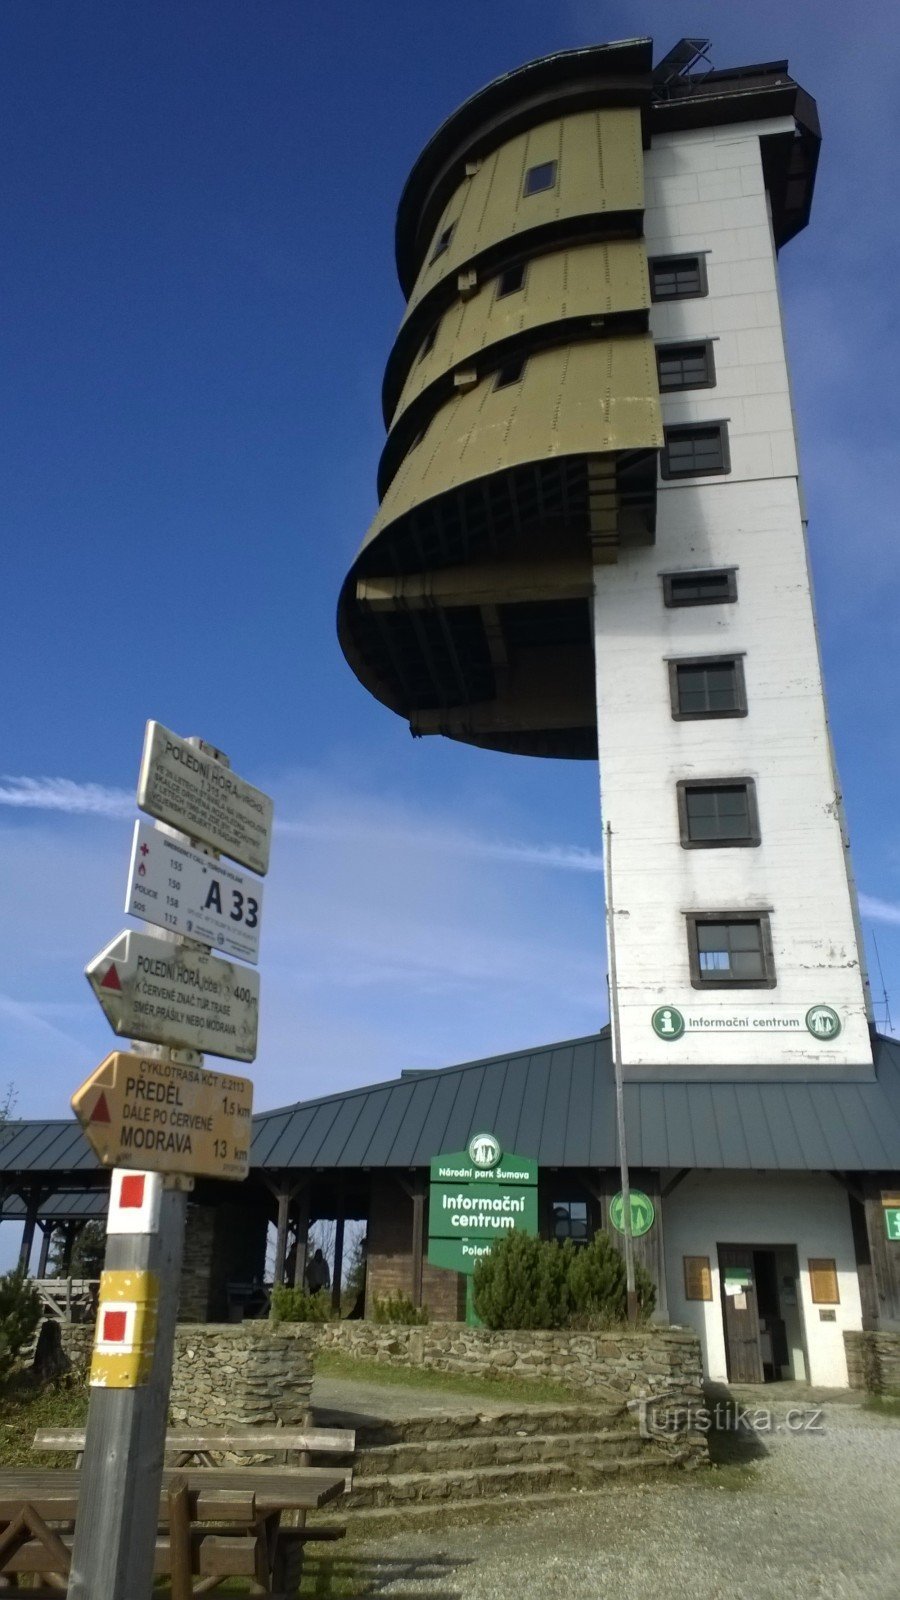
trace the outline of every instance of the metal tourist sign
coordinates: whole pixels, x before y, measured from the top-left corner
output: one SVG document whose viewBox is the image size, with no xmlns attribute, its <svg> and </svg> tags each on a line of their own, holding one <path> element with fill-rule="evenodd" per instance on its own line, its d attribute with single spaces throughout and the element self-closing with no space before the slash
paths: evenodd
<svg viewBox="0 0 900 1600">
<path fill-rule="evenodd" d="M 478 1260 L 488 1256 L 496 1240 L 517 1229 L 533 1234 L 538 1232 L 538 1161 L 503 1152 L 498 1140 L 490 1133 L 475 1134 L 465 1151 L 440 1155 L 431 1161 L 428 1257 L 430 1264 L 471 1275 Z"/>
</svg>

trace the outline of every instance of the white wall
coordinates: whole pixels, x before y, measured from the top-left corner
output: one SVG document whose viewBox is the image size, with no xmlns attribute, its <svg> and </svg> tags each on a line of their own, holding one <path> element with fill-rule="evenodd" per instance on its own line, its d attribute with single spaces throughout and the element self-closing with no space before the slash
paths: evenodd
<svg viewBox="0 0 900 1600">
<path fill-rule="evenodd" d="M 665 1245 L 668 1305 L 671 1322 L 695 1328 L 701 1339 L 705 1372 L 711 1379 L 725 1381 L 727 1376 L 717 1248 L 719 1244 L 796 1245 L 799 1264 L 799 1300 L 809 1364 L 809 1378 L 812 1385 L 844 1387 L 848 1384 L 842 1330 L 862 1328 L 861 1309 L 847 1193 L 827 1174 L 733 1173 L 693 1172 L 664 1201 L 662 1220 Z M 812 1304 L 808 1260 L 819 1256 L 836 1260 L 840 1303 L 832 1308 Z M 710 1257 L 713 1299 L 705 1302 L 685 1300 L 683 1261 L 685 1254 Z M 835 1322 L 822 1322 L 819 1309 L 835 1309 Z"/>
<path fill-rule="evenodd" d="M 599 568 L 594 610 L 603 817 L 612 827 L 622 1050 L 626 1066 L 682 1067 L 689 1064 L 871 1063 L 871 1048 L 827 726 L 807 563 L 787 369 L 756 125 L 666 136 L 647 153 L 648 203 L 645 225 L 649 255 L 706 250 L 709 295 L 651 307 L 651 327 L 657 341 L 687 336 L 715 339 L 716 387 L 662 397 L 664 423 L 727 419 L 732 471 L 726 475 L 659 485 L 656 545 L 622 552 L 616 565 Z M 769 908 L 777 984 L 773 989 L 718 990 L 691 988 L 685 912 Z M 675 793 L 679 778 L 751 776 L 756 783 L 763 843 L 756 848 L 683 849 Z M 743 652 L 748 716 L 676 722 L 671 714 L 666 657 Z M 713 566 L 737 567 L 738 603 L 666 609 L 660 574 Z M 658 1039 L 649 1024 L 654 1009 L 673 1004 L 687 1017 L 687 1032 L 677 1043 Z M 831 1006 L 842 1019 L 841 1035 L 824 1043 L 806 1030 L 805 1013 L 818 1002 Z"/>
</svg>

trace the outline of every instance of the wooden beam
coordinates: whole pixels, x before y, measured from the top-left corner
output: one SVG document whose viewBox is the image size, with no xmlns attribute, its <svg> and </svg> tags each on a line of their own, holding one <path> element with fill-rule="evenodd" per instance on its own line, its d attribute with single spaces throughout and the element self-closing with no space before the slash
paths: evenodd
<svg viewBox="0 0 900 1600">
<path fill-rule="evenodd" d="M 54 1226 L 52 1222 L 39 1223 L 42 1235 L 37 1274 L 38 1279 L 43 1279 L 46 1275 L 50 1248 L 54 1230 Z"/>
<path fill-rule="evenodd" d="M 296 1237 L 293 1282 L 294 1287 L 302 1288 L 304 1284 L 308 1255 L 308 1243 L 310 1208 L 310 1185 L 305 1183 L 299 1192 L 296 1221 Z"/>
<path fill-rule="evenodd" d="M 18 1270 L 23 1273 L 27 1273 L 30 1260 L 41 1197 L 41 1190 L 37 1187 L 33 1187 L 28 1192 L 26 1211 L 26 1215 L 18 1260 Z"/>
<path fill-rule="evenodd" d="M 277 1201 L 276 1246 L 273 1273 L 273 1285 L 281 1285 L 284 1281 L 284 1273 L 287 1250 L 287 1240 L 291 1191 L 283 1190 L 278 1194 Z"/>
<path fill-rule="evenodd" d="M 431 608 L 474 607 L 567 600 L 589 599 L 594 591 L 590 550 L 587 545 L 583 554 L 540 561 L 512 561 L 440 568 L 430 572 L 372 575 L 357 580 L 356 597 L 358 602 L 372 610 L 390 611 L 402 609 L 417 610 Z"/>
<path fill-rule="evenodd" d="M 345 1220 L 343 1213 L 343 1199 L 341 1199 L 341 1211 L 335 1221 L 334 1262 L 332 1277 L 332 1309 L 340 1313 L 341 1303 L 341 1287 L 343 1264 L 343 1255 Z"/>
<path fill-rule="evenodd" d="M 412 1252 L 412 1293 L 413 1305 L 421 1308 L 423 1296 L 423 1279 L 425 1236 L 424 1224 L 426 1196 L 421 1180 L 418 1180 L 417 1187 L 413 1195 Z"/>
</svg>

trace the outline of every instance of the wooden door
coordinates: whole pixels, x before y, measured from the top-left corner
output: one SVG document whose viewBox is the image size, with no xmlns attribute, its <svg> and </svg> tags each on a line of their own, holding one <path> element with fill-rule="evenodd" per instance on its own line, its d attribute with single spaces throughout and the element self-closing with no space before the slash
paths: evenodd
<svg viewBox="0 0 900 1600">
<path fill-rule="evenodd" d="M 748 1246 L 721 1244 L 717 1246 L 725 1339 L 728 1380 L 737 1383 L 763 1383 L 763 1373 L 759 1332 L 759 1315 L 753 1267 L 753 1250 Z M 738 1293 L 727 1292 L 728 1282 L 742 1284 Z"/>
</svg>

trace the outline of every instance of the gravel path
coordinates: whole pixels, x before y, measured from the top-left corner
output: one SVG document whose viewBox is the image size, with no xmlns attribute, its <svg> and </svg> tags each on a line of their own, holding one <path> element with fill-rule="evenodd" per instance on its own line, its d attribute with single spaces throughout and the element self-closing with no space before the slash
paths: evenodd
<svg viewBox="0 0 900 1600">
<path fill-rule="evenodd" d="M 332 1566 L 342 1585 L 338 1592 L 449 1600 L 693 1600 L 898 1600 L 900 1587 L 900 1425 L 852 1406 L 825 1408 L 823 1433 L 765 1434 L 763 1455 L 749 1468 L 614 1487 L 601 1495 L 579 1497 L 540 1508 L 493 1511 L 485 1521 L 470 1519 L 454 1528 L 449 1507 L 442 1521 L 401 1533 L 374 1525 L 360 1530 Z"/>
</svg>

